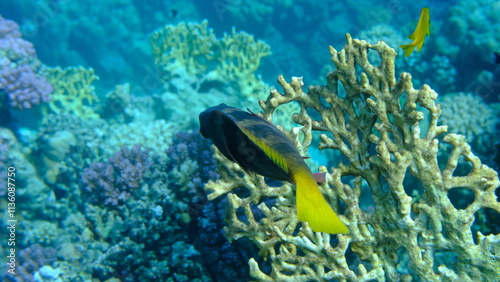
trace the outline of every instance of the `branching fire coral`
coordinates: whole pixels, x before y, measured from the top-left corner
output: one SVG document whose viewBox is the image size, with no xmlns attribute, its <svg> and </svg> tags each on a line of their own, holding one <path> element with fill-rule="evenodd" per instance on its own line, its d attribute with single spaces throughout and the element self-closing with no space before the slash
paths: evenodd
<svg viewBox="0 0 500 282">
<path fill-rule="evenodd" d="M 161 78 L 167 81 L 176 76 L 189 78 L 190 83 L 197 82 L 199 88 L 202 83 L 207 81 L 229 83 L 234 82 L 238 93 L 253 99 L 264 90 L 268 89 L 267 85 L 255 74 L 263 57 L 270 55 L 270 46 L 260 40 L 255 40 L 253 36 L 244 32 L 237 32 L 234 28 L 230 34 L 224 34 L 224 38 L 216 38 L 213 29 L 208 27 L 208 20 L 200 23 L 180 23 L 176 26 L 168 25 L 152 33 L 149 37 L 155 62 L 167 76 Z"/>
<path fill-rule="evenodd" d="M 320 149 L 339 150 L 346 161 L 328 170 L 324 167 L 319 167 L 326 175 L 326 183 L 319 185 L 323 193 L 348 227 L 351 234 L 337 236 L 313 232 L 306 223 L 299 222 L 295 215 L 293 185 L 269 186 L 261 176 L 248 174 L 217 152 L 215 156 L 219 164 L 220 179 L 205 186 L 211 200 L 227 193 L 228 203 L 225 234 L 230 241 L 246 237 L 259 247 L 259 254 L 272 266 L 270 271 L 253 259 L 249 260 L 251 276 L 262 281 L 323 281 L 333 279 L 353 281 L 410 281 L 417 276 L 423 281 L 471 281 L 479 277 L 493 281 L 499 279 L 498 263 L 500 251 L 500 234 L 473 234 L 471 229 L 476 213 L 484 208 L 500 212 L 500 204 L 494 192 L 500 185 L 497 173 L 485 165 L 472 153 L 463 136 L 456 134 L 446 134 L 447 126 L 437 124 L 442 109 L 434 103 L 438 95 L 427 85 L 414 90 L 410 74 L 404 72 L 396 80 L 394 62 L 396 52 L 382 41 L 375 44 L 353 39 L 347 34 L 347 44 L 341 52 L 330 47 L 331 59 L 336 69 L 328 74 L 326 86 L 311 86 L 304 93 L 302 78 L 294 77 L 289 84 L 281 75 L 277 80 L 284 90 L 283 95 L 274 89 L 266 101 L 260 101 L 264 119 L 272 120 L 273 112 L 282 105 L 292 102 L 300 104 L 300 112 L 293 115 L 293 121 L 303 126 L 286 133 L 304 155 L 311 144 L 313 130 L 321 133 Z M 456 209 L 447 193 L 455 188 L 464 188 L 474 191 L 475 198 L 467 208 Z M 449 143 L 453 148 L 445 164 L 438 163 L 439 142 Z M 454 175 L 460 157 L 464 159 L 472 166 L 468 175 Z M 361 201 L 362 187 L 369 187 L 374 206 L 369 208 Z M 372 65 L 368 59 L 368 52 L 375 52 L 381 57 L 380 64 Z"/>
</svg>

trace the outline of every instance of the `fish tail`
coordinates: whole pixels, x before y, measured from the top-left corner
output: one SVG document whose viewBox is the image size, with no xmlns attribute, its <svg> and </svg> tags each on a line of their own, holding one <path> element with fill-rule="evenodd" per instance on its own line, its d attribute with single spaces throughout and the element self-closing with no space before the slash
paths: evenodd
<svg viewBox="0 0 500 282">
<path fill-rule="evenodd" d="M 302 221 L 308 222 L 309 226 L 316 232 L 324 232 L 334 234 L 340 233 L 348 235 L 349 231 L 344 223 L 339 218 L 326 201 L 318 187 L 311 172 L 304 169 L 292 175 L 293 180 L 296 184 L 296 197 L 297 215 L 299 220 Z"/>
<path fill-rule="evenodd" d="M 405 56 L 408 57 L 413 51 L 415 47 L 416 46 L 412 44 L 408 44 L 406 45 L 402 45 L 398 46 L 401 47 L 404 51 Z"/>
<path fill-rule="evenodd" d="M 421 52 L 420 51 L 424 43 L 425 39 L 423 39 L 416 45 L 417 51 Z"/>
</svg>

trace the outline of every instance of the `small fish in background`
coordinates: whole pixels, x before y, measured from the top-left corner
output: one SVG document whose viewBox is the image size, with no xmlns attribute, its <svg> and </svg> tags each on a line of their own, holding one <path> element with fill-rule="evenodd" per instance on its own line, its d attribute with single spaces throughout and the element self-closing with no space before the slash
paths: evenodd
<svg viewBox="0 0 500 282">
<path fill-rule="evenodd" d="M 416 46 L 418 51 L 420 51 L 424 43 L 425 38 L 426 34 L 430 36 L 430 12 L 429 8 L 423 8 L 421 11 L 420 17 L 415 30 L 408 38 L 413 40 L 413 42 L 409 44 L 405 45 L 399 45 L 404 51 L 406 57 L 408 57 L 413 51 Z"/>
<path fill-rule="evenodd" d="M 495 64 L 500 64 L 500 53 L 498 52 L 494 52 L 494 57 L 495 61 L 494 59 Z"/>
<path fill-rule="evenodd" d="M 176 9 L 171 9 L 171 14 L 172 18 L 177 18 L 178 12 Z"/>
<path fill-rule="evenodd" d="M 345 234 L 349 233 L 347 227 L 339 218 L 326 201 L 317 184 L 313 174 L 292 142 L 275 126 L 253 113 L 244 111 L 224 104 L 209 108 L 200 114 L 200 132 L 203 137 L 211 139 L 222 154 L 229 160 L 239 164 L 246 171 L 252 171 L 262 176 L 278 180 L 291 182 L 296 184 L 296 202 L 298 219 L 309 223 L 310 227 L 316 232 L 324 232 L 334 234 L 340 233 Z"/>
</svg>

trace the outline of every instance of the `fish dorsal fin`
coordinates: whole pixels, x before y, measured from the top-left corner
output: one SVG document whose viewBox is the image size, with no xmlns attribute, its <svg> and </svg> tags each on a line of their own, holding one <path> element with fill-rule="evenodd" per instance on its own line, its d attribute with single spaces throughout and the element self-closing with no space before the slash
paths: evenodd
<svg viewBox="0 0 500 282">
<path fill-rule="evenodd" d="M 286 159 L 276 151 L 248 130 L 242 126 L 238 125 L 238 126 L 243 133 L 255 144 L 277 165 L 284 171 L 287 173 L 289 173 L 288 165 Z"/>
<path fill-rule="evenodd" d="M 247 110 L 251 116 L 258 118 L 263 121 L 266 122 L 266 123 L 271 125 L 274 126 L 272 123 L 260 116 L 252 111 L 248 108 L 247 109 Z"/>
</svg>

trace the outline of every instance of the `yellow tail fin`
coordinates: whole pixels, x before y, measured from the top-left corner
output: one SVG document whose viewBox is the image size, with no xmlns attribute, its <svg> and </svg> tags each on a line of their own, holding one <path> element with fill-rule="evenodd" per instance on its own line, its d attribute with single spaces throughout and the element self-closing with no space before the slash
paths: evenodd
<svg viewBox="0 0 500 282">
<path fill-rule="evenodd" d="M 404 51 L 405 56 L 408 57 L 413 51 L 415 47 L 416 46 L 412 44 L 408 44 L 406 45 L 402 45 L 398 46 L 401 47 Z"/>
<path fill-rule="evenodd" d="M 310 171 L 303 170 L 296 173 L 292 176 L 296 186 L 296 197 L 297 215 L 299 220 L 302 221 L 308 222 L 309 226 L 316 232 L 324 232 L 334 234 L 340 233 L 344 234 L 348 234 L 349 232 L 346 226 L 339 218 L 326 201 L 321 192 Z"/>
</svg>

